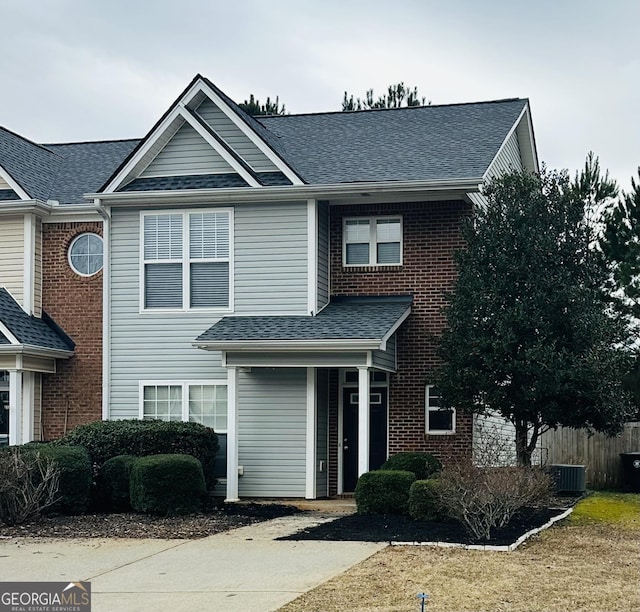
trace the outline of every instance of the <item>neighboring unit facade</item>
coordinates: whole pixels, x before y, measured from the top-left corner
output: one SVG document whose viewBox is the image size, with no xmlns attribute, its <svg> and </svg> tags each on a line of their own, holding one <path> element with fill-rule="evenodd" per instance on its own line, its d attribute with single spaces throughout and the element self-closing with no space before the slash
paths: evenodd
<svg viewBox="0 0 640 612">
<path fill-rule="evenodd" d="M 23 360 L 0 362 L 9 382 L 9 414 L 34 422 L 33 431 L 8 428 L 11 440 L 57 437 L 79 422 L 98 419 L 147 418 L 197 420 L 220 433 L 219 489 L 230 501 L 249 496 L 320 497 L 353 491 L 358 476 L 401 450 L 427 450 L 446 460 L 471 456 L 473 429 L 472 417 L 439 409 L 437 389 L 432 385 L 436 340 L 444 325 L 444 294 L 455 280 L 454 252 L 462 246 L 460 224 L 482 200 L 481 182 L 510 169 L 538 170 L 527 100 L 362 112 L 251 118 L 208 80 L 198 75 L 142 141 L 39 146 L 1 130 L 0 150 L 0 283 L 34 326 L 44 322 L 67 343 L 67 352 L 52 354 L 49 372 L 30 375 Z M 45 196 L 27 191 L 19 180 L 19 154 L 36 159 L 55 154 Z M 31 408 L 15 397 L 19 377 L 32 382 L 37 399 Z M 31 217 L 39 251 L 24 239 L 27 214 Z M 17 353 L 18 342 L 0 343 L 0 358 Z M 0 324 L 8 328 L 0 301 Z M 25 261 L 37 272 L 25 273 Z"/>
</svg>

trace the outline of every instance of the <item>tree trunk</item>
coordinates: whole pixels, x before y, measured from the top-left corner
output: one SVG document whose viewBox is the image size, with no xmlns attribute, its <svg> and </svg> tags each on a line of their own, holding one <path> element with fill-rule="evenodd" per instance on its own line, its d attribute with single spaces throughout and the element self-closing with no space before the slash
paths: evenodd
<svg viewBox="0 0 640 612">
<path fill-rule="evenodd" d="M 523 420 L 516 420 L 515 425 L 515 432 L 516 454 L 517 462 L 518 466 L 531 467 L 531 456 L 532 452 L 530 449 L 528 442 L 528 423 Z"/>
</svg>

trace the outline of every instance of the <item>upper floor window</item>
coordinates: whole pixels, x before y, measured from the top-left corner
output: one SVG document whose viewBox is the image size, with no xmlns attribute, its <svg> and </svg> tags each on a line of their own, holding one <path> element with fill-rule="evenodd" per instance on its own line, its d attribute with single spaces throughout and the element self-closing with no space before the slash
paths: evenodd
<svg viewBox="0 0 640 612">
<path fill-rule="evenodd" d="M 441 397 L 438 388 L 433 385 L 427 385 L 425 394 L 426 424 L 426 433 L 431 435 L 438 434 L 450 434 L 455 433 L 455 409 L 441 408 Z"/>
<path fill-rule="evenodd" d="M 402 261 L 402 217 L 359 217 L 345 219 L 343 231 L 343 262 L 345 266 L 388 265 L 400 265 Z"/>
<path fill-rule="evenodd" d="M 230 306 L 230 241 L 231 211 L 205 211 L 204 212 L 152 213 L 142 215 L 142 247 L 143 303 L 145 309 L 162 309 L 221 308 L 227 310 Z"/>
<path fill-rule="evenodd" d="M 103 266 L 103 241 L 100 235 L 93 233 L 84 233 L 75 237 L 69 247 L 68 256 L 70 265 L 73 271 L 82 276 L 92 276 L 101 270 Z"/>
</svg>

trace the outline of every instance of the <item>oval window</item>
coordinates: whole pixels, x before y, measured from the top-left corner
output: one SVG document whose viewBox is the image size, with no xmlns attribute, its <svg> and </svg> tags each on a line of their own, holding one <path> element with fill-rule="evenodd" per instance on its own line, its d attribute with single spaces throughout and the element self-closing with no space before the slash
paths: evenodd
<svg viewBox="0 0 640 612">
<path fill-rule="evenodd" d="M 82 276 L 92 276 L 101 270 L 103 266 L 103 241 L 101 236 L 93 233 L 85 233 L 79 235 L 74 239 L 69 248 L 69 262 L 72 269 L 78 274 Z"/>
</svg>

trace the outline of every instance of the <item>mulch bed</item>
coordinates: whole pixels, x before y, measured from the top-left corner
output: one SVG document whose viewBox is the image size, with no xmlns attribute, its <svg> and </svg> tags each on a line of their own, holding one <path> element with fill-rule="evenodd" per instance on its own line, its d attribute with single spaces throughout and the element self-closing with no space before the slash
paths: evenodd
<svg viewBox="0 0 640 612">
<path fill-rule="evenodd" d="M 31 537 L 76 538 L 115 538 L 196 539 L 278 517 L 285 516 L 299 512 L 295 507 L 276 504 L 225 504 L 200 514 L 170 517 L 157 517 L 138 513 L 88 514 L 72 516 L 62 515 L 49 515 L 28 523 L 11 527 L 0 524 L 0 538 Z"/>
<path fill-rule="evenodd" d="M 284 540 L 364 541 L 369 542 L 441 542 L 467 544 L 487 544 L 499 546 L 510 545 L 527 532 L 543 525 L 553 517 L 559 515 L 565 508 L 525 508 L 515 516 L 506 527 L 492 531 L 491 541 L 485 542 L 474 541 L 458 522 L 421 522 L 404 515 L 349 515 L 334 521 L 302 530 L 292 535 L 280 538 Z"/>
</svg>

